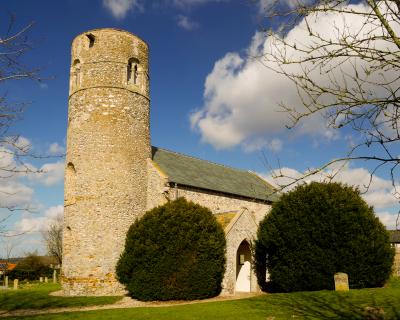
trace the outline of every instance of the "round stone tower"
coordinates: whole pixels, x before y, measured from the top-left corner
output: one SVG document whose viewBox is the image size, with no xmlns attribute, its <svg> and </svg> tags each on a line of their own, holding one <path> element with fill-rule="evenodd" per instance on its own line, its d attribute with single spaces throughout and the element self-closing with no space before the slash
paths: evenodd
<svg viewBox="0 0 400 320">
<path fill-rule="evenodd" d="M 146 161 L 151 155 L 149 128 L 149 99 L 148 46 L 143 40 L 128 32 L 115 29 L 95 29 L 79 35 L 73 40 L 70 81 L 64 204 L 65 208 L 63 250 L 62 282 L 64 295 L 115 295 L 125 291 L 115 278 L 115 267 L 124 246 L 126 233 L 129 227 L 146 209 L 146 198 L 147 178 Z"/>
</svg>

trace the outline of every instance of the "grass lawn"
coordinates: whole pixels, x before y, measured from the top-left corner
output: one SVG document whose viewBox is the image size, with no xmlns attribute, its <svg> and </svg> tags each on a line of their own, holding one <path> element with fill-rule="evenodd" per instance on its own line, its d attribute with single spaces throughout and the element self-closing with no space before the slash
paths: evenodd
<svg viewBox="0 0 400 320">
<path fill-rule="evenodd" d="M 287 294 L 274 294 L 264 295 L 253 298 L 233 301 L 215 302 L 157 308 L 140 308 L 105 310 L 81 312 L 25 317 L 31 319 L 132 319 L 136 320 L 149 319 L 155 319 L 159 320 L 168 319 L 202 320 L 206 319 L 231 320 L 263 320 L 294 319 L 400 319 L 400 279 L 392 279 L 385 288 L 354 290 L 342 293 L 330 291 L 308 292 L 302 292 Z M 364 318 L 365 307 L 383 308 L 386 318 Z M 88 298 L 73 298 L 81 300 L 81 306 Z M 49 302 L 47 307 L 56 305 Z M 68 298 L 56 298 L 61 301 Z M 31 300 L 36 300 L 32 293 Z M 21 318 L 7 318 L 9 319 L 22 319 Z"/>
<path fill-rule="evenodd" d="M 55 308 L 62 307 L 71 307 L 95 305 L 110 304 L 115 302 L 121 299 L 121 297 L 63 297 L 49 296 L 49 292 L 60 290 L 61 288 L 60 284 L 44 283 L 35 283 L 28 285 L 21 285 L 22 288 L 17 290 L 0 290 L 0 310 L 33 309 Z"/>
</svg>

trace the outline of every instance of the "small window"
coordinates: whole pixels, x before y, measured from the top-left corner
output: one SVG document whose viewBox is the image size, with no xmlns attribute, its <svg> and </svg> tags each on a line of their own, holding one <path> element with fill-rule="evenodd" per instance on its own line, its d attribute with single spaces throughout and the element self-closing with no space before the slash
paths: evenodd
<svg viewBox="0 0 400 320">
<path fill-rule="evenodd" d="M 133 58 L 129 59 L 127 67 L 127 83 L 137 85 L 138 83 L 138 74 L 139 76 L 138 69 L 139 62 L 137 59 Z"/>
<path fill-rule="evenodd" d="M 92 34 L 88 34 L 86 35 L 89 40 L 89 48 L 93 47 L 93 46 L 95 42 L 95 36 Z"/>
<path fill-rule="evenodd" d="M 72 83 L 74 87 L 78 87 L 80 83 L 80 61 L 79 59 L 75 59 L 72 66 L 72 78 L 73 82 Z"/>
</svg>

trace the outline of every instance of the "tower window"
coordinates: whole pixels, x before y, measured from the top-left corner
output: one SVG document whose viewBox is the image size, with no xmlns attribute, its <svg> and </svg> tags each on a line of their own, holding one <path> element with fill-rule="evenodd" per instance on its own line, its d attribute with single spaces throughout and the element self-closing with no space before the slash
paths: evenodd
<svg viewBox="0 0 400 320">
<path fill-rule="evenodd" d="M 89 40 L 89 48 L 93 47 L 93 46 L 95 42 L 95 36 L 92 34 L 88 34 L 86 35 Z"/>
<path fill-rule="evenodd" d="M 72 66 L 72 84 L 74 87 L 78 87 L 80 84 L 80 61 L 79 59 L 75 59 Z"/>
<path fill-rule="evenodd" d="M 127 67 L 127 83 L 129 84 L 133 84 L 137 85 L 138 83 L 138 66 L 139 62 L 137 59 L 133 58 L 129 59 Z"/>
</svg>

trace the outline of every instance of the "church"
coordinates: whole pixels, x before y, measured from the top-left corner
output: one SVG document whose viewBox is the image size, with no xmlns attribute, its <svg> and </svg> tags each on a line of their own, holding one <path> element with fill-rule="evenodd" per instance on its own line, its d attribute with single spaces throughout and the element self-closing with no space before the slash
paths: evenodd
<svg viewBox="0 0 400 320">
<path fill-rule="evenodd" d="M 126 233 L 130 225 L 148 210 L 180 197 L 209 208 L 224 229 L 227 243 L 226 270 L 222 285 L 222 295 L 232 295 L 238 292 L 257 292 L 259 288 L 252 268 L 250 245 L 256 236 L 258 224 L 271 209 L 271 204 L 278 199 L 271 185 L 255 173 L 233 168 L 152 146 L 150 140 L 150 105 L 148 45 L 141 38 L 122 30 L 106 28 L 87 31 L 77 36 L 72 42 L 68 118 L 66 167 L 65 174 L 62 284 L 64 294 L 68 296 L 87 295 L 124 295 L 125 290 L 115 277 L 115 266 L 124 247 Z"/>
</svg>

